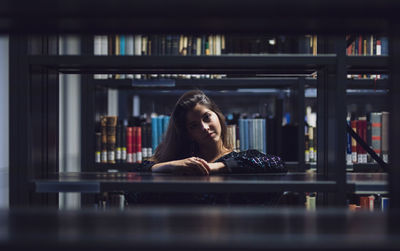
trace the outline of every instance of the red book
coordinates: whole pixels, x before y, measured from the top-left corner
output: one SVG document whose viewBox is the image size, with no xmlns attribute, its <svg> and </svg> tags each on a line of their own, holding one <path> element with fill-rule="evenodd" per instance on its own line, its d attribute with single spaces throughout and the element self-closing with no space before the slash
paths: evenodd
<svg viewBox="0 0 400 251">
<path fill-rule="evenodd" d="M 361 196 L 360 199 L 360 207 L 363 209 L 369 210 L 370 206 L 369 197 L 365 196 Z"/>
<path fill-rule="evenodd" d="M 126 138 L 127 156 L 127 162 L 129 163 L 133 163 L 133 141 L 132 143 L 133 135 L 133 127 L 127 127 L 126 130 Z"/>
<path fill-rule="evenodd" d="M 137 151 L 138 153 L 137 148 L 137 127 L 133 127 L 132 143 L 133 145 L 133 163 L 137 163 Z"/>
<path fill-rule="evenodd" d="M 137 163 L 141 163 L 142 161 L 142 132 L 141 127 L 137 127 L 136 141 L 137 153 Z"/>
</svg>

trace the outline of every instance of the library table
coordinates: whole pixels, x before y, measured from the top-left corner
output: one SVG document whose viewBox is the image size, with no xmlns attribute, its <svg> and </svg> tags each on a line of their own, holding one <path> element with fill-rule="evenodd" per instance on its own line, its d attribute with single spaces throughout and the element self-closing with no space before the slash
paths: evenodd
<svg viewBox="0 0 400 251">
<path fill-rule="evenodd" d="M 333 192 L 337 191 L 336 182 L 331 180 L 327 180 L 320 175 L 304 173 L 270 174 L 233 174 L 202 176 L 188 176 L 165 174 L 143 173 L 124 172 L 108 173 L 104 172 L 98 173 L 93 172 L 89 173 L 70 173 L 56 173 L 45 179 L 36 179 L 32 180 L 36 192 L 43 193 L 73 192 L 92 193 L 119 191 L 146 192 L 156 192 L 215 193 L 240 192 L 247 193 L 297 191 L 300 192 Z M 347 191 L 354 191 L 355 184 L 347 184 Z"/>
</svg>

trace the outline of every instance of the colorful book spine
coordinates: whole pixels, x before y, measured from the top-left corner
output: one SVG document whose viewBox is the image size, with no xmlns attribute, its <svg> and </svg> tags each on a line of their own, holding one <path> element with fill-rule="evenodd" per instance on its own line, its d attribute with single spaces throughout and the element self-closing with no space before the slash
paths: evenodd
<svg viewBox="0 0 400 251">
<path fill-rule="evenodd" d="M 123 126 L 122 124 L 121 145 L 121 162 L 127 162 L 127 122 L 126 124 L 124 120 Z"/>
<path fill-rule="evenodd" d="M 245 121 L 244 119 L 240 119 L 238 120 L 239 126 L 239 130 L 240 146 L 240 150 L 243 151 L 245 150 L 245 136 L 244 125 Z"/>
<path fill-rule="evenodd" d="M 115 159 L 117 163 L 121 163 L 122 161 L 122 134 L 123 128 L 122 121 L 118 120 L 116 130 L 116 146 L 115 155 Z"/>
<path fill-rule="evenodd" d="M 357 142 L 353 137 L 351 140 L 352 162 L 353 163 L 357 163 Z M 357 122 L 358 121 L 354 120 L 352 121 L 351 122 L 351 127 L 353 131 L 357 133 Z"/>
<path fill-rule="evenodd" d="M 101 163 L 101 134 L 102 133 L 98 132 L 96 134 L 96 139 L 95 143 L 96 141 L 95 148 L 96 146 L 95 153 L 95 163 Z"/>
<path fill-rule="evenodd" d="M 136 150 L 137 148 L 136 157 L 136 163 L 142 163 L 143 158 L 142 155 L 142 131 L 140 126 L 138 126 L 136 130 L 137 130 L 136 135 Z"/>
<path fill-rule="evenodd" d="M 352 148 L 351 143 L 352 145 L 352 139 L 350 133 L 347 133 L 346 136 L 347 136 L 346 153 L 346 163 L 347 165 L 351 165 L 352 163 Z M 347 123 L 351 128 L 350 116 L 348 116 L 347 119 Z"/>
<path fill-rule="evenodd" d="M 126 130 L 126 138 L 127 156 L 127 163 L 131 163 L 135 162 L 133 160 L 133 127 L 127 127 Z"/>
<path fill-rule="evenodd" d="M 266 153 L 267 153 L 267 145 L 266 130 L 267 130 L 266 125 L 266 120 L 264 119 L 261 120 L 262 126 L 261 124 L 262 136 L 262 142 L 263 152 Z"/>
<path fill-rule="evenodd" d="M 382 139 L 382 143 L 381 148 L 382 158 L 384 162 L 388 163 L 389 159 L 388 160 L 389 148 L 389 112 L 382 112 L 382 133 L 381 131 Z"/>
<path fill-rule="evenodd" d="M 101 139 L 101 163 L 107 163 L 107 118 L 106 116 L 102 116 L 100 120 Z"/>
<path fill-rule="evenodd" d="M 371 144 L 372 148 L 378 156 L 381 156 L 381 143 L 382 135 L 381 137 L 382 125 L 382 113 L 374 112 L 370 114 L 371 128 Z"/>
<path fill-rule="evenodd" d="M 115 157 L 116 141 L 116 130 L 117 120 L 117 116 L 108 116 L 107 119 L 107 163 L 111 163 L 112 164 L 116 163 Z"/>
<path fill-rule="evenodd" d="M 138 133 L 137 128 L 135 125 L 132 129 L 132 145 L 133 155 L 132 153 L 133 159 L 133 163 L 137 163 L 138 146 L 137 143 Z"/>
<path fill-rule="evenodd" d="M 152 139 L 152 151 L 154 152 L 158 145 L 158 133 L 159 135 L 158 129 L 157 116 L 156 118 L 155 116 L 151 118 L 151 123 Z"/>
</svg>

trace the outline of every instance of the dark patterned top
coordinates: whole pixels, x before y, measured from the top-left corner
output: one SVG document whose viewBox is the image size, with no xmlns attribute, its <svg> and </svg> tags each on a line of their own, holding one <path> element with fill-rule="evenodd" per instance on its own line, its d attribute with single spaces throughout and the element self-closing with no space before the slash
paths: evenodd
<svg viewBox="0 0 400 251">
<path fill-rule="evenodd" d="M 231 152 L 223 156 L 215 161 L 213 162 L 223 162 L 226 167 L 220 173 L 283 173 L 287 172 L 287 170 L 283 163 L 282 159 L 280 157 L 262 153 L 260 151 L 251 149 L 246 151 L 238 152 Z M 138 171 L 148 172 L 151 171 L 151 167 L 156 163 L 149 161 L 144 161 L 143 164 L 138 167 Z"/>
<path fill-rule="evenodd" d="M 225 164 L 226 168 L 224 173 L 276 173 L 287 172 L 282 160 L 280 157 L 267 154 L 265 154 L 257 150 L 246 150 L 248 151 L 236 152 L 232 152 L 223 156 L 214 162 L 222 162 Z"/>
<path fill-rule="evenodd" d="M 282 193 L 276 192 L 264 192 L 260 191 L 259 193 L 227 193 L 223 194 L 215 193 L 148 193 L 130 192 L 125 194 L 128 204 L 133 205 L 148 204 L 167 205 L 186 205 L 190 204 L 213 205 L 248 205 L 275 206 L 279 204 L 282 199 Z M 286 173 L 287 171 L 280 157 L 262 153 L 257 150 L 248 150 L 241 152 L 231 152 L 214 161 L 217 162 L 224 162 L 226 166 L 219 174 L 230 173 Z M 146 172 L 150 172 L 155 162 L 146 161 L 137 167 L 137 171 Z"/>
</svg>

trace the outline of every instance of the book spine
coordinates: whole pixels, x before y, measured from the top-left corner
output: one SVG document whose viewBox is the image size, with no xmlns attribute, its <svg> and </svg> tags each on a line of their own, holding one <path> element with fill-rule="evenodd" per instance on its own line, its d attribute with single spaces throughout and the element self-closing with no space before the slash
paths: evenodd
<svg viewBox="0 0 400 251">
<path fill-rule="evenodd" d="M 101 49 L 102 41 L 102 36 L 98 35 L 95 35 L 93 40 L 94 44 L 93 46 L 94 50 L 94 55 L 97 56 L 102 55 L 102 47 Z M 93 77 L 95 79 L 102 79 L 102 75 L 100 74 L 94 74 Z"/>
<path fill-rule="evenodd" d="M 125 122 L 122 126 L 121 131 L 122 131 L 121 136 L 121 162 L 126 162 L 127 160 L 127 128 L 125 124 Z"/>
<path fill-rule="evenodd" d="M 253 119 L 248 119 L 249 136 L 248 139 L 249 137 L 248 141 L 249 139 L 249 148 L 247 149 L 254 149 L 253 136 L 254 132 L 253 131 L 254 127 L 253 129 Z"/>
<path fill-rule="evenodd" d="M 138 156 L 138 144 L 137 146 L 138 138 L 138 132 L 137 128 L 139 127 L 135 126 L 133 128 L 132 143 L 133 147 L 132 145 L 133 153 L 133 163 L 137 163 L 138 161 L 137 154 Z"/>
<path fill-rule="evenodd" d="M 244 119 L 240 119 L 238 120 L 239 126 L 239 138 L 241 143 L 240 146 L 240 151 L 244 151 Z"/>
<path fill-rule="evenodd" d="M 152 151 L 154 152 L 158 145 L 158 130 L 157 121 L 157 117 L 152 117 L 151 120 L 151 124 L 152 140 Z"/>
<path fill-rule="evenodd" d="M 310 158 L 309 145 L 309 137 L 308 132 L 305 136 L 305 162 L 308 163 L 310 162 Z"/>
<path fill-rule="evenodd" d="M 371 124 L 371 142 L 372 148 L 378 156 L 381 156 L 381 139 L 382 121 L 381 123 L 382 117 L 382 113 L 371 113 L 371 120 L 370 118 Z"/>
<path fill-rule="evenodd" d="M 116 146 L 115 155 L 115 159 L 117 163 L 121 163 L 122 161 L 122 132 L 123 126 L 121 122 L 122 121 L 118 121 L 117 123 L 116 134 Z"/>
<path fill-rule="evenodd" d="M 169 123 L 170 119 L 170 117 L 168 116 L 164 116 L 162 119 L 162 141 L 165 137 L 165 134 L 168 128 Z"/>
<path fill-rule="evenodd" d="M 352 137 L 351 142 L 352 159 L 353 164 L 356 163 L 357 163 L 357 141 L 353 138 Z M 352 120 L 351 123 L 351 127 L 353 131 L 357 133 L 357 120 Z"/>
<path fill-rule="evenodd" d="M 159 115 L 161 116 L 158 116 L 156 122 L 157 120 L 157 145 L 159 145 L 161 143 L 163 135 L 163 115 Z"/>
<path fill-rule="evenodd" d="M 130 126 L 126 128 L 126 135 L 127 153 L 127 163 L 133 163 L 133 141 L 132 143 L 133 135 L 133 127 L 130 127 Z"/>
<path fill-rule="evenodd" d="M 315 162 L 316 157 L 315 159 L 314 144 L 314 133 L 313 126 L 312 128 L 310 125 L 308 134 L 309 136 L 309 154 L 310 156 L 309 155 L 310 162 Z"/>
<path fill-rule="evenodd" d="M 389 198 L 387 197 L 381 197 L 381 204 L 380 206 L 382 211 L 387 211 L 389 208 Z"/>
<path fill-rule="evenodd" d="M 98 132 L 96 134 L 96 139 L 95 144 L 96 148 L 95 149 L 95 163 L 101 163 L 101 150 L 102 152 L 101 145 L 102 144 L 101 141 L 102 139 L 101 134 L 102 133 Z"/>
<path fill-rule="evenodd" d="M 263 134 L 262 141 L 263 153 L 267 153 L 267 146 L 266 129 L 266 121 L 267 120 L 263 119 L 261 121 L 262 125 L 261 123 L 262 136 Z"/>
<path fill-rule="evenodd" d="M 352 139 L 350 133 L 346 133 L 347 138 L 346 151 L 346 163 L 347 165 L 351 165 L 352 163 L 352 148 L 351 143 L 352 145 Z M 347 119 L 347 123 L 351 128 L 350 116 L 348 116 Z"/>
<path fill-rule="evenodd" d="M 143 158 L 142 155 L 142 131 L 140 126 L 139 126 L 135 128 L 137 128 L 136 137 L 136 143 L 137 155 L 136 162 L 138 163 L 142 163 Z"/>
<path fill-rule="evenodd" d="M 116 139 L 116 131 L 117 117 L 115 116 L 108 116 L 107 119 L 107 147 L 107 163 L 111 163 L 112 164 L 116 163 L 115 159 Z"/>
<path fill-rule="evenodd" d="M 382 142 L 381 148 L 382 158 L 384 162 L 388 163 L 389 143 L 389 112 L 382 112 L 382 133 L 381 131 L 382 138 Z"/>
<path fill-rule="evenodd" d="M 356 148 L 357 154 L 357 163 L 363 163 L 363 152 L 362 148 L 358 143 Z M 359 117 L 359 120 L 358 118 L 356 126 L 357 128 L 357 133 L 360 138 L 363 138 L 363 129 L 362 122 Z"/>
<path fill-rule="evenodd" d="M 132 35 L 126 35 L 125 40 L 125 49 L 126 55 L 131 56 L 133 56 L 135 54 L 134 51 L 134 36 Z M 133 74 L 128 74 L 127 73 L 126 78 L 131 79 L 135 78 Z"/>
<path fill-rule="evenodd" d="M 152 157 L 153 153 L 152 146 L 152 128 L 151 123 L 146 123 L 147 130 L 146 128 L 147 135 L 146 133 L 145 137 L 147 137 L 147 147 L 146 145 L 147 151 L 147 156 L 148 158 Z"/>
<path fill-rule="evenodd" d="M 107 118 L 106 116 L 102 116 L 101 119 L 100 123 L 101 123 L 100 127 L 101 133 L 101 163 L 107 163 Z"/>
</svg>

